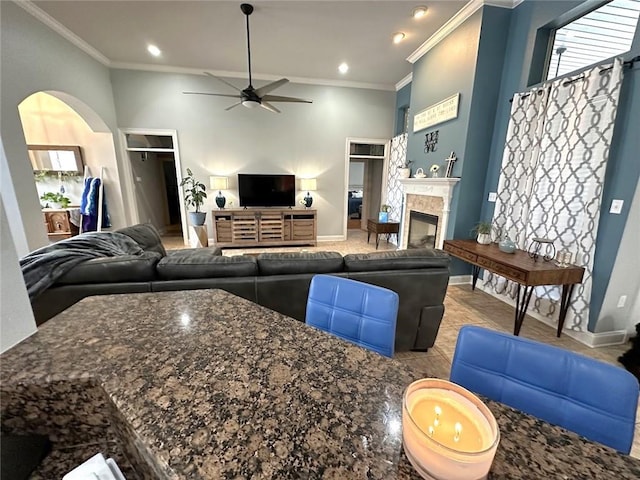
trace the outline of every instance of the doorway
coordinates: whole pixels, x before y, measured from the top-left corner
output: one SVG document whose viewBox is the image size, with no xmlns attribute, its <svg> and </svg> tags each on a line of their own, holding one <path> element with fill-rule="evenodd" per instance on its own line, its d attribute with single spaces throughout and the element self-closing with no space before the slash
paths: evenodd
<svg viewBox="0 0 640 480">
<path fill-rule="evenodd" d="M 133 211 L 132 216 L 140 223 L 151 223 L 160 233 L 166 248 L 180 248 L 188 244 L 188 236 L 184 203 L 184 193 L 180 187 L 181 177 L 181 169 L 175 131 L 143 130 L 122 130 L 122 139 L 127 156 L 130 177 L 128 183 L 135 201 L 130 207 Z"/>
<path fill-rule="evenodd" d="M 346 148 L 346 162 L 345 183 L 347 187 L 346 195 L 345 234 L 350 229 L 366 230 L 368 218 L 377 218 L 381 206 L 386 200 L 386 171 L 388 167 L 388 141 L 376 139 L 366 139 L 348 138 Z"/>
</svg>

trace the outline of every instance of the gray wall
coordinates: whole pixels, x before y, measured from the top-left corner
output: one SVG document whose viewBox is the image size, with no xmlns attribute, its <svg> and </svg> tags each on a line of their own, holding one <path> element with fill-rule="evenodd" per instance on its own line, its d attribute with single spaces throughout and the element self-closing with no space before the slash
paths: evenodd
<svg viewBox="0 0 640 480">
<path fill-rule="evenodd" d="M 454 176 L 459 176 L 465 159 L 465 148 L 471 103 L 482 16 L 480 9 L 470 18 L 427 53 L 414 64 L 411 90 L 409 128 L 407 147 L 407 158 L 414 161 L 412 172 L 421 166 L 426 172 L 433 163 L 442 164 L 451 151 L 455 151 L 459 159 L 454 168 Z M 413 118 L 418 112 L 456 93 L 460 93 L 458 117 L 441 124 L 413 133 Z M 425 134 L 439 129 L 439 140 L 436 151 L 425 155 L 424 150 Z"/>
<path fill-rule="evenodd" d="M 396 136 L 402 133 L 404 133 L 403 130 L 404 110 L 406 108 L 410 108 L 411 96 L 411 91 L 412 83 L 409 83 L 397 91 L 396 98 L 396 115 L 395 126 L 394 131 Z M 412 111 L 409 109 L 409 116 L 412 116 Z"/>
<path fill-rule="evenodd" d="M 22 274 L 18 264 L 18 260 L 10 229 L 10 222 L 7 216 L 2 199 L 0 197 L 0 266 L 0 282 L 1 286 L 0 297 L 0 354 L 32 334 L 37 330 Z M 1 150 L 0 155 L 4 155 Z"/>
<path fill-rule="evenodd" d="M 0 5 L 0 49 L 2 64 L 0 71 L 0 130 L 6 152 L 8 168 L 2 172 L 2 195 L 12 227 L 12 235 L 19 256 L 48 243 L 39 201 L 27 152 L 26 145 L 18 110 L 19 103 L 31 94 L 40 91 L 54 91 L 74 97 L 86 111 L 98 116 L 106 130 L 115 131 L 115 113 L 108 69 L 77 48 L 12 2 L 2 1 Z M 122 201 L 118 197 L 109 205 L 114 227 L 124 224 Z M 114 179 L 109 189 L 119 188 L 118 172 L 110 172 Z"/>
<path fill-rule="evenodd" d="M 230 87 L 205 76 L 121 70 L 112 70 L 111 75 L 118 121 L 120 128 L 177 129 L 183 173 L 190 167 L 196 178 L 208 185 L 209 175 L 226 175 L 230 177 L 230 188 L 224 195 L 237 206 L 237 173 L 292 173 L 299 177 L 316 177 L 318 190 L 314 193 L 314 208 L 318 208 L 318 236 L 342 235 L 346 197 L 345 170 L 345 141 L 347 137 L 374 138 L 390 138 L 393 132 L 395 92 L 321 86 L 290 84 L 278 89 L 278 95 L 301 97 L 313 100 L 313 104 L 279 104 L 283 113 L 275 114 L 263 109 L 247 109 L 239 106 L 229 112 L 223 110 L 235 100 L 221 97 L 183 95 L 183 91 L 229 93 Z M 210 211 L 214 205 L 214 195 L 209 195 L 203 210 Z M 246 79 L 231 79 L 232 83 L 240 87 L 246 86 Z M 299 189 L 298 199 L 305 195 Z"/>
<path fill-rule="evenodd" d="M 598 320 L 594 332 L 605 332 L 615 330 L 626 330 L 630 333 L 635 333 L 635 324 L 640 322 L 640 315 L 637 311 L 640 307 L 640 261 L 638 257 L 638 247 L 640 243 L 640 226 L 638 222 L 640 218 L 640 187 L 637 185 L 635 195 L 629 209 L 629 217 L 620 244 L 617 257 L 609 281 Z M 619 298 L 624 294 L 627 298 L 624 307 L 617 307 Z"/>
</svg>

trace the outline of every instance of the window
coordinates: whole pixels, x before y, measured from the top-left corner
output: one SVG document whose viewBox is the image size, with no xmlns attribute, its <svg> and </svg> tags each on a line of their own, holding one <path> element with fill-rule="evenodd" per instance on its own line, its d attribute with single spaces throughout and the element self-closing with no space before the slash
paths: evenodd
<svg viewBox="0 0 640 480">
<path fill-rule="evenodd" d="M 547 80 L 563 75 L 625 52 L 630 51 L 640 12 L 640 0 L 613 0 L 604 5 L 556 30 L 549 64 L 546 77 Z"/>
</svg>

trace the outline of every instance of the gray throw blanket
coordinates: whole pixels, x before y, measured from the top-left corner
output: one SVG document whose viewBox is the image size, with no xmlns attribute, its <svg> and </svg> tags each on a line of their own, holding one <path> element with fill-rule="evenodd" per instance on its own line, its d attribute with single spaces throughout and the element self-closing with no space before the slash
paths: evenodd
<svg viewBox="0 0 640 480">
<path fill-rule="evenodd" d="M 52 285 L 62 276 L 79 263 L 95 258 L 125 255 L 139 255 L 143 253 L 142 248 L 131 238 L 123 234 L 112 232 L 88 232 L 41 248 L 30 253 L 20 259 L 20 264 L 30 299 L 32 300 Z"/>
</svg>

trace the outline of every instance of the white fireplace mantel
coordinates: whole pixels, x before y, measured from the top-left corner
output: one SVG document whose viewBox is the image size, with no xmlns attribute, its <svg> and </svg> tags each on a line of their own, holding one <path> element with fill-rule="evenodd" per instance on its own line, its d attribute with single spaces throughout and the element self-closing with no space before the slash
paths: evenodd
<svg viewBox="0 0 640 480">
<path fill-rule="evenodd" d="M 403 204 L 407 205 L 407 194 L 418 195 L 423 195 L 437 197 L 443 198 L 443 207 L 441 228 L 441 232 L 436 248 L 442 248 L 447 229 L 451 202 L 453 194 L 453 189 L 460 180 L 460 178 L 405 178 L 398 179 L 403 189 Z M 404 232 L 405 223 L 408 217 L 408 212 L 405 212 L 402 219 L 402 224 L 399 229 Z M 406 235 L 403 235 L 401 248 L 407 248 L 407 240 Z"/>
</svg>

